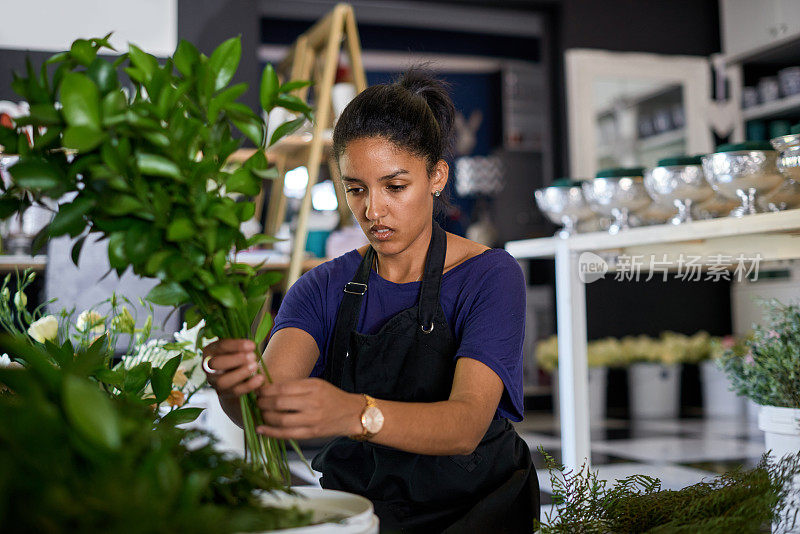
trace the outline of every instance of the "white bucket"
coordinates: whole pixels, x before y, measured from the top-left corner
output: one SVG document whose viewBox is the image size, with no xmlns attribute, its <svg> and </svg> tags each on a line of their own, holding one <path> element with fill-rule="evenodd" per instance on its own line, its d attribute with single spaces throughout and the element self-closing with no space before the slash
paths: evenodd
<svg viewBox="0 0 800 534">
<path fill-rule="evenodd" d="M 361 496 L 345 492 L 312 487 L 295 487 L 296 496 L 280 493 L 273 493 L 265 494 L 263 498 L 265 504 L 273 506 L 284 507 L 296 506 L 302 509 L 308 509 L 313 511 L 313 521 L 319 522 L 334 518 L 345 516 L 344 520 L 328 523 L 324 523 L 303 527 L 270 531 L 270 534 L 280 533 L 295 534 L 379 534 L 379 521 L 372 504 L 369 500 Z"/>
<path fill-rule="evenodd" d="M 765 440 L 766 450 L 771 451 L 772 458 L 780 458 L 784 456 L 800 452 L 800 409 L 769 406 L 761 406 L 758 419 L 760 429 L 765 432 Z M 791 498 L 791 504 L 784 512 L 783 516 L 793 516 L 800 507 L 800 480 L 796 477 L 793 484 L 793 490 Z M 800 533 L 800 514 L 798 514 L 798 522 L 791 530 L 785 525 L 778 526 L 773 524 L 773 533 Z"/>
<path fill-rule="evenodd" d="M 700 363 L 700 369 L 702 388 L 704 413 L 706 417 L 741 417 L 745 409 L 745 400 L 729 389 L 730 383 L 724 371 L 718 368 L 713 360 L 707 360 Z"/>
<path fill-rule="evenodd" d="M 589 394 L 590 412 L 590 421 L 595 422 L 601 422 L 605 420 L 606 416 L 607 380 L 608 367 L 588 367 Z M 553 404 L 553 412 L 556 417 L 560 417 L 559 379 L 557 370 L 553 372 L 552 382 Z"/>
<path fill-rule="evenodd" d="M 634 363 L 629 368 L 628 379 L 631 417 L 636 419 L 651 418 L 677 418 L 679 414 L 680 402 L 680 376 L 681 366 L 677 364 L 667 366 L 654 363 Z"/>
</svg>

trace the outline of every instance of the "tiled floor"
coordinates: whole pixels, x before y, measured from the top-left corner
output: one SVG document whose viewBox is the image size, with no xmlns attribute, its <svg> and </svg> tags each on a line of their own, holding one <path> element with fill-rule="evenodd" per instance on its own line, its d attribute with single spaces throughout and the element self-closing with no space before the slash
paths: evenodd
<svg viewBox="0 0 800 534">
<path fill-rule="evenodd" d="M 641 474 L 659 478 L 664 489 L 679 489 L 737 467 L 749 467 L 755 465 L 764 452 L 764 437 L 754 421 L 743 418 L 731 419 L 607 420 L 592 425 L 592 466 L 598 470 L 600 478 L 611 481 L 634 474 Z M 551 510 L 551 493 L 550 474 L 544 467 L 544 458 L 538 451 L 539 446 L 560 461 L 560 430 L 558 420 L 549 414 L 527 413 L 524 421 L 514 426 L 531 449 L 539 480 L 543 515 Z M 312 475 L 302 462 L 295 460 L 290 463 L 298 484 L 318 485 L 319 474 Z M 307 448 L 304 452 L 309 460 L 316 453 L 317 449 Z"/>
</svg>

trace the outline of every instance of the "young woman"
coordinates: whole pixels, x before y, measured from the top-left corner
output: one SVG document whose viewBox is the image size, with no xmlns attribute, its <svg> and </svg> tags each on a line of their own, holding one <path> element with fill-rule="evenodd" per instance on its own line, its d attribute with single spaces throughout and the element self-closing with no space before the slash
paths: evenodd
<svg viewBox="0 0 800 534">
<path fill-rule="evenodd" d="M 528 448 L 507 420 L 522 420 L 522 352 L 526 286 L 518 263 L 502 249 L 491 249 L 444 231 L 432 218 L 450 173 L 445 158 L 451 137 L 454 107 L 441 81 L 413 69 L 396 83 L 370 87 L 354 99 L 340 116 L 334 131 L 334 148 L 349 206 L 370 243 L 307 272 L 286 293 L 264 356 L 274 382 L 268 385 L 257 369 L 251 341 L 223 340 L 209 346 L 207 364 L 214 372 L 208 376 L 231 418 L 240 421 L 237 397 L 256 388 L 266 424 L 257 431 L 276 438 L 333 437 L 311 464 L 323 474 L 321 486 L 360 494 L 372 500 L 383 529 L 407 532 L 530 532 L 539 512 L 538 484 Z"/>
</svg>

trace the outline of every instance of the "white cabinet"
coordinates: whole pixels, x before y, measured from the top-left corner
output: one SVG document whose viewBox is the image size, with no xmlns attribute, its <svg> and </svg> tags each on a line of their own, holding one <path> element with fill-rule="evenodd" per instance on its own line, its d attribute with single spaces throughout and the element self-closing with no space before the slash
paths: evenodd
<svg viewBox="0 0 800 534">
<path fill-rule="evenodd" d="M 795 37 L 800 35 L 800 0 L 720 0 L 720 13 L 723 48 L 723 53 L 729 57 L 754 51 L 764 47 L 768 47 L 776 42 Z"/>
</svg>

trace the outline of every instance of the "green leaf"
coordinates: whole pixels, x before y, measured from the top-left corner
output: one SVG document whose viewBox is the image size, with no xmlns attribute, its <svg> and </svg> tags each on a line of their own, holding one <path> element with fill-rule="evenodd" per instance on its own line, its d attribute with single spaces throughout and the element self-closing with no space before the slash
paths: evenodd
<svg viewBox="0 0 800 534">
<path fill-rule="evenodd" d="M 181 217 L 174 220 L 170 223 L 167 229 L 167 239 L 176 242 L 184 241 L 190 238 L 196 234 L 197 228 L 191 220 L 185 217 Z"/>
<path fill-rule="evenodd" d="M 279 177 L 279 173 L 277 167 L 272 167 L 265 169 L 251 169 L 251 172 L 259 178 L 263 180 L 268 179 L 275 179 Z"/>
<path fill-rule="evenodd" d="M 247 84 L 243 83 L 239 83 L 222 91 L 217 95 L 211 99 L 207 115 L 207 119 L 211 122 L 215 121 L 220 110 L 227 105 L 237 100 L 247 89 Z"/>
<path fill-rule="evenodd" d="M 272 286 L 278 282 L 283 278 L 283 274 L 279 271 L 267 271 L 260 274 L 251 280 L 247 288 L 247 293 L 248 297 L 265 294 L 269 289 Z"/>
<path fill-rule="evenodd" d="M 136 161 L 140 171 L 143 175 L 160 176 L 178 179 L 182 179 L 180 168 L 172 161 L 162 156 L 145 153 L 136 153 Z"/>
<path fill-rule="evenodd" d="M 15 130 L 4 126 L 0 125 L 0 145 L 2 145 L 4 152 L 9 153 L 17 153 L 18 136 Z"/>
<path fill-rule="evenodd" d="M 288 122 L 282 124 L 278 127 L 274 131 L 270 141 L 270 145 L 274 144 L 283 137 L 292 133 L 302 126 L 306 121 L 305 117 L 302 116 L 298 118 Z"/>
<path fill-rule="evenodd" d="M 223 278 L 225 275 L 225 266 L 227 261 L 226 254 L 224 250 L 220 250 L 216 252 L 212 258 L 212 267 L 215 273 L 219 278 Z"/>
<path fill-rule="evenodd" d="M 35 236 L 31 245 L 31 251 L 32 255 L 40 254 L 48 242 L 50 237 L 49 230 L 50 225 L 46 224 Z"/>
<path fill-rule="evenodd" d="M 244 162 L 243 167 L 252 171 L 261 170 L 267 169 L 269 165 L 265 154 L 263 150 L 257 150 Z"/>
<path fill-rule="evenodd" d="M 109 117 L 123 113 L 127 109 L 127 104 L 125 96 L 121 91 L 112 91 L 103 97 L 101 105 L 103 115 L 105 119 L 108 119 Z"/>
<path fill-rule="evenodd" d="M 200 53 L 194 45 L 185 40 L 181 39 L 173 56 L 174 63 L 179 72 L 186 76 L 191 76 L 194 67 L 194 64 L 198 62 L 200 57 Z"/>
<path fill-rule="evenodd" d="M 255 212 L 255 203 L 251 202 L 240 202 L 236 204 L 237 214 L 237 218 L 242 222 L 250 220 L 254 216 Z"/>
<path fill-rule="evenodd" d="M 73 149 L 82 152 L 86 152 L 90 151 L 102 143 L 105 138 L 105 134 L 95 127 L 87 125 L 69 126 L 64 130 L 63 143 L 64 147 Z"/>
<path fill-rule="evenodd" d="M 122 386 L 124 383 L 124 371 L 120 369 L 121 370 L 100 369 L 96 374 L 96 378 L 100 381 L 108 385 L 118 386 Z"/>
<path fill-rule="evenodd" d="M 202 412 L 204 408 L 193 407 L 188 408 L 184 408 L 173 410 L 168 413 L 159 421 L 159 425 L 164 425 L 177 426 L 177 425 L 189 423 L 197 419 Z"/>
<path fill-rule="evenodd" d="M 216 286 L 209 288 L 209 294 L 227 308 L 235 308 L 240 299 L 238 292 L 232 285 L 225 284 L 221 284 Z"/>
<path fill-rule="evenodd" d="M 109 262 L 110 266 L 120 272 L 126 268 L 129 263 L 125 251 L 125 232 L 119 231 L 111 234 L 109 238 L 108 249 Z"/>
<path fill-rule="evenodd" d="M 167 250 L 161 250 L 150 256 L 147 261 L 145 265 L 145 273 L 151 276 L 156 276 L 162 269 L 164 262 L 172 253 L 171 251 Z"/>
<path fill-rule="evenodd" d="M 258 119 L 238 120 L 232 119 L 233 124 L 258 147 L 262 146 L 264 139 L 264 125 L 262 121 Z"/>
<path fill-rule="evenodd" d="M 278 77 L 272 65 L 268 63 L 262 74 L 260 90 L 260 102 L 262 109 L 268 112 L 274 108 L 279 90 L 279 84 Z"/>
<path fill-rule="evenodd" d="M 109 398 L 94 384 L 73 375 L 67 375 L 64 380 L 63 395 L 64 409 L 67 417 L 77 432 L 88 441 L 93 444 L 109 450 L 118 450 L 122 444 L 119 417 Z"/>
<path fill-rule="evenodd" d="M 15 183 L 20 187 L 28 189 L 42 190 L 46 190 L 58 187 L 63 183 L 64 177 L 62 169 L 52 161 L 36 159 L 23 159 L 8 169 Z"/>
<path fill-rule="evenodd" d="M 211 207 L 210 215 L 230 226 L 238 229 L 240 222 L 233 210 L 224 204 L 219 203 Z"/>
<path fill-rule="evenodd" d="M 70 52 L 71 56 L 80 64 L 88 67 L 96 57 L 97 51 L 88 40 L 81 39 L 73 41 Z"/>
<path fill-rule="evenodd" d="M 237 192 L 249 196 L 254 196 L 258 194 L 261 188 L 260 186 L 260 182 L 247 168 L 239 168 L 229 177 L 225 185 L 227 192 Z"/>
<path fill-rule="evenodd" d="M 16 198 L 7 196 L 2 196 L 0 199 L 0 219 L 5 219 L 15 213 L 19 211 L 20 207 L 20 200 Z"/>
<path fill-rule="evenodd" d="M 267 310 L 257 328 L 256 333 L 255 340 L 254 340 L 257 345 L 261 343 L 268 335 L 271 329 L 273 324 L 271 315 L 268 310 Z"/>
<path fill-rule="evenodd" d="M 63 77 L 60 88 L 60 96 L 66 123 L 72 126 L 90 126 L 97 130 L 100 129 L 100 96 L 97 86 L 85 75 L 74 72 L 66 72 Z"/>
<path fill-rule="evenodd" d="M 87 75 L 97 86 L 101 94 L 104 95 L 117 88 L 118 82 L 116 71 L 110 62 L 100 57 L 96 57 L 91 63 L 87 70 Z"/>
<path fill-rule="evenodd" d="M 180 254 L 173 254 L 166 263 L 166 271 L 169 276 L 169 278 L 177 282 L 183 282 L 188 280 L 194 276 L 194 266 L 182 258 Z"/>
<path fill-rule="evenodd" d="M 62 124 L 61 116 L 55 108 L 53 104 L 47 103 L 42 104 L 35 104 L 30 107 L 30 117 L 36 120 L 37 124 L 46 126 Z"/>
<path fill-rule="evenodd" d="M 131 43 L 129 46 L 129 56 L 131 63 L 141 74 L 141 82 L 147 82 L 151 80 L 158 66 L 157 58 L 143 51 Z"/>
<path fill-rule="evenodd" d="M 178 282 L 163 282 L 151 289 L 145 299 L 154 304 L 168 306 L 178 306 L 189 301 L 189 295 Z"/>
<path fill-rule="evenodd" d="M 123 385 L 123 392 L 134 395 L 139 393 L 146 385 L 151 373 L 151 362 L 144 362 L 137 365 L 125 373 Z"/>
<path fill-rule="evenodd" d="M 94 206 L 94 201 L 86 198 L 79 197 L 70 203 L 59 205 L 59 209 L 50 225 L 50 232 L 51 236 L 59 236 L 68 233 L 76 235 L 85 228 L 86 224 L 84 217 Z"/>
<path fill-rule="evenodd" d="M 231 80 L 238 66 L 241 56 L 241 41 L 240 37 L 235 37 L 227 40 L 217 47 L 211 55 L 209 59 L 208 66 L 211 76 L 214 81 L 214 90 L 216 91 L 226 86 Z"/>
<path fill-rule="evenodd" d="M 311 108 L 301 99 L 295 95 L 279 95 L 276 101 L 276 105 L 284 108 L 288 110 L 304 114 L 310 112 Z"/>
<path fill-rule="evenodd" d="M 144 138 L 154 145 L 163 148 L 168 148 L 170 145 L 170 141 L 168 137 L 164 133 L 160 132 L 143 132 L 142 134 Z"/>
<path fill-rule="evenodd" d="M 274 243 L 282 240 L 273 236 L 262 234 L 256 234 L 247 239 L 247 248 L 262 244 Z"/>
<path fill-rule="evenodd" d="M 74 264 L 77 268 L 79 265 L 79 261 L 80 253 L 84 244 L 86 239 L 89 236 L 83 236 L 76 241 L 71 250 L 71 258 Z"/>
<path fill-rule="evenodd" d="M 297 89 L 312 85 L 314 83 L 309 80 L 292 80 L 294 81 L 289 81 L 281 85 L 278 89 L 278 93 L 288 93 Z"/>
<path fill-rule="evenodd" d="M 155 403 L 159 404 L 167 398 L 172 390 L 172 380 L 181 360 L 181 356 L 179 355 L 172 358 L 161 367 L 153 369 L 151 376 L 151 384 L 155 398 Z"/>
<path fill-rule="evenodd" d="M 129 262 L 135 266 L 142 264 L 159 248 L 159 239 L 158 229 L 147 223 L 143 222 L 139 222 L 133 225 L 127 230 L 125 238 L 125 252 Z"/>
<path fill-rule="evenodd" d="M 113 193 L 113 201 L 101 206 L 102 208 L 108 215 L 119 216 L 126 215 L 142 211 L 144 208 L 143 204 L 135 197 L 125 194 Z"/>
<path fill-rule="evenodd" d="M 75 356 L 74 360 L 71 362 L 70 371 L 81 376 L 87 376 L 94 373 L 104 366 L 104 361 L 109 357 L 108 342 L 108 338 L 107 334 L 103 334 L 92 342 L 89 348 L 84 351 L 79 351 Z"/>
</svg>

